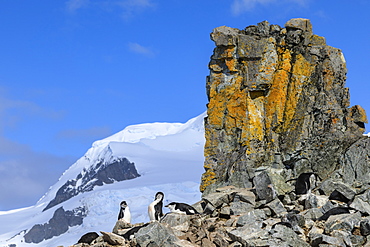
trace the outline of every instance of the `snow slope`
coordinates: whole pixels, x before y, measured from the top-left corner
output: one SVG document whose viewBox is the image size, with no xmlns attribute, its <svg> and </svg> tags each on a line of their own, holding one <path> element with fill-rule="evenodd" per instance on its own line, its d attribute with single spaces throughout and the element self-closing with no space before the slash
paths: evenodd
<svg viewBox="0 0 370 247">
<path fill-rule="evenodd" d="M 161 190 L 165 195 L 165 204 L 172 201 L 186 202 L 191 204 L 200 200 L 199 184 L 201 175 L 203 171 L 203 164 L 204 130 L 203 121 L 205 113 L 184 123 L 157 123 L 128 126 L 124 130 L 102 140 L 96 141 L 83 157 L 73 164 L 34 206 L 26 208 L 2 212 L 0 210 L 0 247 L 15 243 L 17 247 L 28 246 L 66 246 L 76 243 L 81 235 L 91 231 L 112 231 L 117 218 L 120 201 L 126 200 L 130 208 L 132 216 L 132 223 L 145 222 L 149 221 L 147 214 L 147 207 L 153 199 L 156 192 Z M 99 160 L 112 161 L 123 157 L 127 158 L 130 162 L 134 162 L 140 176 L 134 179 L 96 187 L 91 191 L 80 194 L 46 211 L 42 211 L 45 207 L 54 197 L 59 188 L 69 180 L 74 178 L 84 170 L 88 169 Z M 23 235 L 34 225 L 47 223 L 53 215 L 54 211 L 61 206 L 67 211 L 83 205 L 87 210 L 87 215 L 82 225 L 69 228 L 69 232 L 37 244 L 28 244 L 24 243 Z"/>
</svg>

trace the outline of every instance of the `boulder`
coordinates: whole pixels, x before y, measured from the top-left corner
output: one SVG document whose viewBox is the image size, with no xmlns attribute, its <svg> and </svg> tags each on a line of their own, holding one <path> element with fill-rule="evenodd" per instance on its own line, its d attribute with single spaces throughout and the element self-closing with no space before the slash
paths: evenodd
<svg viewBox="0 0 370 247">
<path fill-rule="evenodd" d="M 311 239 L 311 246 L 316 247 L 320 246 L 324 246 L 325 244 L 333 246 L 344 247 L 346 247 L 346 245 L 343 240 L 343 239 L 322 234 L 316 234 L 318 235 L 314 235 Z"/>
<path fill-rule="evenodd" d="M 360 223 L 360 231 L 362 236 L 366 236 L 370 235 L 370 219 L 368 218 L 363 220 Z"/>
<path fill-rule="evenodd" d="M 286 179 L 280 175 L 277 169 L 270 168 L 260 171 L 253 179 L 253 182 L 255 186 L 258 199 L 262 200 L 266 200 L 268 203 L 274 199 L 278 196 L 284 195 L 289 192 L 290 192 L 294 189 L 286 183 Z"/>
<path fill-rule="evenodd" d="M 100 233 L 104 236 L 103 237 L 104 241 L 112 245 L 114 245 L 127 246 L 123 237 L 113 233 L 101 231 Z"/>
<path fill-rule="evenodd" d="M 202 198 L 206 203 L 211 204 L 214 208 L 218 208 L 221 207 L 222 204 L 228 204 L 230 201 L 230 197 L 229 199 L 230 194 L 229 193 L 221 192 L 214 192 L 216 193 L 212 193 L 205 196 L 202 196 Z"/>
<path fill-rule="evenodd" d="M 112 231 L 114 233 L 119 235 L 123 235 L 127 230 L 128 229 L 133 227 L 133 225 L 129 223 L 128 224 L 125 220 L 121 219 L 122 220 L 118 220 L 115 225 Z"/>
<path fill-rule="evenodd" d="M 254 241 L 258 240 L 259 239 L 268 238 L 269 234 L 269 232 L 268 231 L 263 229 L 257 225 L 252 223 L 249 224 L 245 224 L 243 227 L 239 227 L 229 232 L 228 233 L 232 241 L 236 241 L 242 243 L 244 247 L 245 246 L 254 246 Z"/>
<path fill-rule="evenodd" d="M 276 198 L 277 199 L 275 199 L 267 204 L 266 203 L 266 207 L 267 207 L 272 210 L 273 214 L 279 217 L 283 216 L 287 212 L 284 206 L 280 200 Z"/>
<path fill-rule="evenodd" d="M 356 196 L 355 198 L 350 205 L 350 207 L 361 212 L 361 213 L 366 215 L 370 215 L 370 206 L 369 202 L 363 200 L 364 197 L 362 196 Z"/>
<path fill-rule="evenodd" d="M 321 183 L 320 189 L 324 192 L 325 195 L 329 196 L 329 199 L 334 200 L 342 201 L 347 203 L 348 202 L 352 200 L 356 194 L 355 190 L 348 185 L 340 181 L 336 181 L 333 179 L 328 179 Z"/>
<path fill-rule="evenodd" d="M 355 226 L 359 227 L 361 220 L 362 220 L 361 215 L 358 211 L 357 213 L 351 214 L 345 214 L 333 215 L 329 217 L 325 223 L 325 233 L 330 234 L 332 231 L 337 230 L 342 230 L 352 232 Z"/>
<path fill-rule="evenodd" d="M 277 239 L 281 241 L 281 245 L 280 246 L 302 247 L 309 247 L 310 245 L 304 241 L 290 228 L 280 224 L 275 226 L 272 232 L 272 236 L 270 236 L 274 239 Z"/>
<path fill-rule="evenodd" d="M 344 153 L 340 159 L 340 165 L 341 169 L 338 172 L 343 179 L 343 182 L 353 186 L 360 186 L 368 184 L 368 181 L 370 181 L 370 159 L 367 158 L 370 156 L 370 137 L 363 137 L 356 142 Z"/>
<path fill-rule="evenodd" d="M 144 227 L 140 228 L 138 232 L 136 233 L 135 234 L 136 241 L 139 246 L 161 246 L 165 247 L 176 246 L 174 243 L 179 241 L 179 240 L 174 233 L 172 229 L 158 222 L 151 222 L 151 223 Z"/>
<path fill-rule="evenodd" d="M 236 201 L 238 202 L 231 202 L 229 208 L 231 216 L 232 215 L 239 215 L 247 213 L 253 210 L 254 208 L 254 206 L 252 204 L 241 201 Z"/>
<path fill-rule="evenodd" d="M 246 225 L 255 226 L 253 227 L 261 228 L 262 226 L 262 222 L 267 218 L 264 210 L 258 209 L 256 209 L 252 211 L 238 217 L 236 224 L 237 226 L 242 227 Z"/>
<path fill-rule="evenodd" d="M 185 234 L 189 229 L 189 227 L 191 223 L 191 219 L 195 217 L 200 217 L 196 215 L 187 215 L 172 213 L 168 213 L 161 219 L 161 223 L 164 224 L 169 227 L 173 230 L 176 236 L 181 236 Z"/>
</svg>

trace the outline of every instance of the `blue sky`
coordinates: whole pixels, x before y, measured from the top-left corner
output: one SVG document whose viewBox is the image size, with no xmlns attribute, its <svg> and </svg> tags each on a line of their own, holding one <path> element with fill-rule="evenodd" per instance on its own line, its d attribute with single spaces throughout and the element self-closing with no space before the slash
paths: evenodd
<svg viewBox="0 0 370 247">
<path fill-rule="evenodd" d="M 208 63 L 214 47 L 209 35 L 213 28 L 224 25 L 241 29 L 265 20 L 283 26 L 289 19 L 299 17 L 311 19 L 314 33 L 326 38 L 327 44 L 343 50 L 347 63 L 348 72 L 347 85 L 350 89 L 351 105 L 360 104 L 370 113 L 370 75 L 369 71 L 370 59 L 370 3 L 366 0 L 351 1 L 331 0 L 205 0 L 199 1 L 119 0 L 17 1 L 0 0 L 0 211 L 33 205 L 71 164 L 84 154 L 94 141 L 109 136 L 132 124 L 151 122 L 183 122 L 206 111 L 205 78 L 208 74 Z"/>
</svg>

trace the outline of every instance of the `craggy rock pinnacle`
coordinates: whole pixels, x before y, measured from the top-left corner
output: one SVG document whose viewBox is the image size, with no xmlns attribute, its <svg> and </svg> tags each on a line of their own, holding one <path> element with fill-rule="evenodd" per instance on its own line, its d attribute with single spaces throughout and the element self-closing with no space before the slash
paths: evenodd
<svg viewBox="0 0 370 247">
<path fill-rule="evenodd" d="M 247 27 L 243 30 L 222 26 L 214 29 L 210 36 L 216 46 L 209 65 L 210 74 L 207 78 L 208 116 L 205 121 L 206 144 L 205 149 L 205 172 L 202 177 L 201 191 L 207 193 L 218 187 L 229 185 L 246 188 L 253 187 L 252 180 L 258 167 L 268 167 L 282 170 L 282 176 L 287 179 L 296 177 L 303 172 L 313 172 L 318 174 L 322 180 L 332 175 L 342 164 L 341 158 L 353 143 L 361 139 L 367 122 L 365 110 L 357 105 L 349 108 L 349 92 L 345 85 L 347 71 L 344 56 L 340 49 L 327 46 L 324 38 L 313 34 L 310 20 L 298 18 L 287 21 L 284 28 L 277 25 L 271 25 L 266 21 Z"/>
</svg>

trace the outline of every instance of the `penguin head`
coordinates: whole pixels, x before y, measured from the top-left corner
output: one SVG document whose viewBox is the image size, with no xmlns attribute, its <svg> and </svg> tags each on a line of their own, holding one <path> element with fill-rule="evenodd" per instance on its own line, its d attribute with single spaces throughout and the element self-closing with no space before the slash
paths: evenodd
<svg viewBox="0 0 370 247">
<path fill-rule="evenodd" d="M 120 204 L 120 207 L 124 209 L 128 206 L 127 205 L 126 201 L 122 201 Z"/>
<path fill-rule="evenodd" d="M 162 201 L 164 197 L 164 193 L 162 192 L 157 192 L 155 196 L 155 200 L 157 200 Z"/>
<path fill-rule="evenodd" d="M 176 203 L 174 202 L 172 202 L 170 203 L 164 207 L 168 207 L 171 211 L 175 210 Z"/>
</svg>

